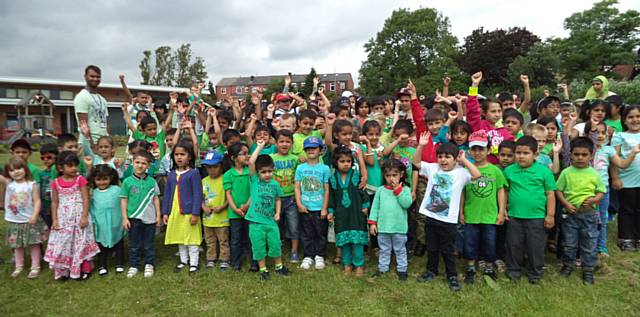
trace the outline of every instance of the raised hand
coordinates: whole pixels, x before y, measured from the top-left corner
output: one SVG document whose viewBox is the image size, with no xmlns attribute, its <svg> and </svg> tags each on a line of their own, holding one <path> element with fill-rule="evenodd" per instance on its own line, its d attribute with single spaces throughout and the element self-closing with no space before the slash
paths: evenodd
<svg viewBox="0 0 640 317">
<path fill-rule="evenodd" d="M 120 81 L 123 82 L 125 79 L 125 75 L 121 74 L 118 76 Z"/>
<path fill-rule="evenodd" d="M 458 113 L 455 111 L 450 111 L 449 113 L 448 111 L 448 116 L 449 120 L 453 120 L 452 121 L 457 119 Z"/>
<path fill-rule="evenodd" d="M 457 161 L 460 163 L 462 163 L 467 160 L 466 155 L 464 150 L 460 150 L 457 157 Z"/>
<path fill-rule="evenodd" d="M 420 138 L 419 145 L 423 146 L 428 145 L 431 134 L 429 131 L 424 131 L 420 136 Z"/>
<path fill-rule="evenodd" d="M 365 144 L 369 144 L 369 141 L 367 137 L 363 135 L 360 135 L 359 138 L 360 142 Z"/>
<path fill-rule="evenodd" d="M 319 84 L 320 80 L 319 76 L 315 76 L 313 79 L 313 85 L 317 86 Z"/>
<path fill-rule="evenodd" d="M 443 78 L 443 82 L 444 86 L 449 86 L 449 85 L 451 82 L 451 78 L 447 76 L 448 77 Z"/>
<path fill-rule="evenodd" d="M 292 80 L 291 76 L 288 74 L 289 75 L 285 76 L 284 81 L 286 87 L 287 85 L 287 87 L 291 84 Z"/>
<path fill-rule="evenodd" d="M 520 76 L 520 80 L 523 84 L 528 85 L 529 85 L 529 80 L 528 75 L 521 74 Z"/>
<path fill-rule="evenodd" d="M 480 71 L 475 73 L 471 76 L 472 82 L 472 84 L 476 86 L 479 85 L 479 84 L 483 77 L 483 73 Z"/>
<path fill-rule="evenodd" d="M 553 146 L 553 152 L 555 153 L 559 153 L 561 151 L 563 144 L 562 138 L 557 138 L 554 143 Z"/>
<path fill-rule="evenodd" d="M 335 123 L 336 119 L 336 115 L 333 113 L 331 113 L 326 116 L 326 123 L 329 125 L 333 125 Z"/>
</svg>

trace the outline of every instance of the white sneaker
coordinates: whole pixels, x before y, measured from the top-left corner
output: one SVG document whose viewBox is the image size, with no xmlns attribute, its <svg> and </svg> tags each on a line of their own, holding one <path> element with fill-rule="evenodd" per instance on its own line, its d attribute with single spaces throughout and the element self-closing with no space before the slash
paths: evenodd
<svg viewBox="0 0 640 317">
<path fill-rule="evenodd" d="M 316 256 L 315 259 L 315 269 L 320 270 L 324 269 L 325 267 L 325 261 L 324 257 L 318 256 Z"/>
<path fill-rule="evenodd" d="M 126 276 L 128 277 L 126 278 L 131 278 L 135 276 L 136 274 L 137 276 L 138 270 L 138 269 L 134 267 L 130 267 L 128 271 Z"/>
<path fill-rule="evenodd" d="M 144 273 L 144 277 L 147 278 L 152 277 L 154 274 L 154 266 L 150 264 L 146 264 L 145 266 Z"/>
<path fill-rule="evenodd" d="M 300 266 L 300 268 L 304 269 L 305 270 L 309 270 L 313 264 L 314 260 L 309 257 L 305 257 L 302 262 Z"/>
</svg>

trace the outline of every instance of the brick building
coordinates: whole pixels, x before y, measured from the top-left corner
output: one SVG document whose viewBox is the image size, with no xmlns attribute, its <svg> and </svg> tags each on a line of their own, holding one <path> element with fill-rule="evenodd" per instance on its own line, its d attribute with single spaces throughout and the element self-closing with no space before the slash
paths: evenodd
<svg viewBox="0 0 640 317">
<path fill-rule="evenodd" d="M 20 100 L 34 91 L 39 91 L 51 100 L 54 105 L 53 116 L 53 126 L 55 134 L 66 133 L 76 133 L 77 127 L 73 107 L 73 99 L 85 86 L 85 81 L 72 81 L 37 78 L 5 77 L 0 76 L 0 140 L 5 139 L 19 128 L 16 105 Z M 126 100 L 120 84 L 106 83 L 102 82 L 99 87 L 99 92 L 108 101 L 109 115 L 109 124 L 111 128 L 112 134 L 126 134 L 126 129 L 120 106 Z M 140 85 L 128 85 L 128 87 L 135 96 L 136 92 L 144 90 L 150 93 L 154 100 L 168 100 L 168 94 L 172 91 L 185 91 L 186 89 L 167 87 Z"/>
<path fill-rule="evenodd" d="M 253 88 L 265 88 L 275 80 L 283 79 L 286 75 L 275 75 L 273 76 L 262 76 L 234 77 L 222 78 L 216 85 L 216 95 L 218 99 L 229 97 L 243 97 L 250 93 Z M 324 91 L 332 91 L 339 95 L 346 90 L 354 91 L 354 82 L 350 73 L 335 73 L 333 74 L 318 74 L 320 81 L 319 85 L 324 86 Z M 294 91 L 296 87 L 303 87 L 307 74 L 300 75 L 292 74 L 292 81 L 291 86 Z"/>
</svg>

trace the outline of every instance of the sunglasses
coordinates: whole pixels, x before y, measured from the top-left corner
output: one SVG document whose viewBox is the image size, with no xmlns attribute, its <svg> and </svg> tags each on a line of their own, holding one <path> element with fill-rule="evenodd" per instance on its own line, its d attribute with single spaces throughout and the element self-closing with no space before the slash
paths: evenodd
<svg viewBox="0 0 640 317">
<path fill-rule="evenodd" d="M 50 160 L 55 158 L 55 156 L 53 155 L 42 155 L 41 158 L 41 160 Z"/>
</svg>

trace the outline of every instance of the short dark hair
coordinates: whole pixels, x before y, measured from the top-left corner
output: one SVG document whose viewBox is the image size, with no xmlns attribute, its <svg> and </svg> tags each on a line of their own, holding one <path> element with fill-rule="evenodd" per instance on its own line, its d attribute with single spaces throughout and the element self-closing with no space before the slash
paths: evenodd
<svg viewBox="0 0 640 317">
<path fill-rule="evenodd" d="M 605 98 L 605 100 L 611 105 L 613 106 L 620 107 L 623 105 L 623 98 L 619 95 L 612 95 Z"/>
<path fill-rule="evenodd" d="M 444 114 L 441 110 L 433 108 L 428 110 L 425 115 L 425 122 L 431 122 L 439 120 L 445 121 Z"/>
<path fill-rule="evenodd" d="M 453 143 L 445 143 L 440 145 L 436 151 L 436 155 L 444 154 L 453 156 L 454 158 L 458 156 L 459 151 L 458 147 Z"/>
<path fill-rule="evenodd" d="M 299 113 L 298 121 L 302 121 L 303 119 L 308 118 L 315 121 L 317 117 L 317 115 L 315 111 L 307 109 L 308 110 L 304 110 Z"/>
<path fill-rule="evenodd" d="M 153 157 L 149 152 L 144 150 L 141 150 L 133 154 L 132 159 L 134 160 L 138 157 L 142 157 L 146 159 L 148 163 L 149 163 L 153 162 L 154 158 Z"/>
<path fill-rule="evenodd" d="M 500 143 L 498 150 L 499 152 L 504 148 L 510 149 L 515 152 L 516 144 L 517 143 L 511 140 L 505 140 Z"/>
<path fill-rule="evenodd" d="M 293 140 L 293 134 L 290 130 L 286 129 L 282 129 L 278 131 L 277 130 L 275 137 L 276 141 L 281 137 L 285 137 L 291 139 L 289 140 Z"/>
<path fill-rule="evenodd" d="M 56 162 L 56 166 L 58 170 L 59 173 L 62 173 L 63 169 L 62 169 L 64 165 L 68 165 L 77 166 L 80 164 L 79 158 L 78 158 L 77 154 L 72 151 L 62 151 L 57 157 Z"/>
<path fill-rule="evenodd" d="M 258 125 L 257 125 L 253 133 L 253 136 L 257 135 L 258 132 L 262 132 L 263 131 L 268 133 L 271 138 L 270 129 L 265 125 L 260 124 Z"/>
<path fill-rule="evenodd" d="M 89 70 L 91 70 L 101 75 L 101 70 L 98 66 L 92 65 L 87 65 L 84 72 L 85 75 L 88 74 Z"/>
<path fill-rule="evenodd" d="M 333 152 L 333 164 L 336 169 L 338 168 L 338 161 L 340 157 L 344 156 L 348 156 L 351 158 L 352 162 L 352 167 L 354 163 L 353 160 L 353 155 L 351 149 L 344 145 L 339 145 L 341 146 L 336 147 L 334 151 Z"/>
<path fill-rule="evenodd" d="M 531 136 L 523 136 L 516 142 L 516 146 L 525 146 L 530 148 L 530 149 L 533 153 L 537 153 L 538 149 L 538 143 L 536 139 Z"/>
<path fill-rule="evenodd" d="M 255 170 L 258 171 L 264 168 L 268 167 L 272 167 L 274 166 L 274 162 L 270 155 L 264 155 L 264 154 L 258 156 L 255 163 Z"/>
<path fill-rule="evenodd" d="M 177 129 L 175 128 L 170 128 L 166 130 L 166 134 L 165 134 L 166 136 L 175 135 L 175 134 L 177 131 Z"/>
<path fill-rule="evenodd" d="M 497 97 L 498 101 L 502 104 L 503 103 L 506 101 L 514 101 L 513 96 L 514 95 L 509 92 L 500 92 Z"/>
<path fill-rule="evenodd" d="M 395 130 L 393 131 L 402 129 L 407 131 L 408 134 L 412 134 L 414 130 L 413 124 L 410 120 L 406 119 L 402 119 L 397 121 L 393 128 Z"/>
<path fill-rule="evenodd" d="M 382 131 L 382 127 L 378 121 L 376 120 L 366 120 L 362 127 L 362 133 L 365 134 L 371 129 L 379 129 L 381 133 Z"/>
<path fill-rule="evenodd" d="M 538 109 L 540 109 L 547 108 L 547 107 L 551 102 L 556 101 L 560 103 L 560 99 L 558 97 L 554 96 L 548 96 L 546 97 L 545 97 L 541 100 L 540 101 L 538 105 Z"/>
<path fill-rule="evenodd" d="M 134 149 L 138 147 L 142 147 L 144 150 L 149 151 L 150 151 L 152 147 L 151 143 L 148 142 L 144 140 L 134 140 L 134 141 L 128 144 L 128 150 L 130 150 Z"/>
<path fill-rule="evenodd" d="M 233 121 L 233 114 L 227 110 L 223 110 L 218 112 L 217 113 L 218 120 L 223 119 L 230 123 Z"/>
<path fill-rule="evenodd" d="M 26 149 L 30 152 L 32 151 L 32 148 L 29 142 L 25 139 L 18 139 L 11 144 L 10 149 L 12 151 L 17 148 L 21 148 Z"/>
<path fill-rule="evenodd" d="M 44 145 L 43 143 L 40 149 L 40 153 L 41 155 L 46 154 L 53 154 L 57 155 L 58 153 L 58 148 L 56 144 L 50 143 L 45 143 Z"/>
<path fill-rule="evenodd" d="M 461 129 L 465 132 L 470 136 L 472 133 L 473 128 L 472 127 L 468 122 L 461 120 L 456 119 L 451 125 L 449 131 L 450 129 L 451 134 Z"/>
<path fill-rule="evenodd" d="M 507 118 L 513 118 L 519 121 L 521 125 L 524 124 L 524 118 L 522 114 L 517 110 L 512 108 L 508 108 L 510 109 L 505 109 L 503 112 L 503 121 L 506 121 Z"/>
<path fill-rule="evenodd" d="M 157 124 L 156 120 L 150 116 L 146 116 L 141 120 L 140 125 L 142 129 L 143 129 L 147 128 L 145 127 L 151 124 Z"/>
<path fill-rule="evenodd" d="M 223 133 L 222 137 L 224 145 L 225 144 L 227 144 L 230 140 L 231 138 L 236 137 L 240 138 L 241 136 L 240 132 L 236 131 L 238 130 L 233 129 L 229 128 L 231 129 L 226 129 Z"/>
<path fill-rule="evenodd" d="M 537 119 L 537 123 L 546 127 L 547 124 L 552 123 L 555 125 L 559 132 L 560 129 L 560 126 L 558 122 L 555 117 L 551 116 L 542 116 Z"/>
<path fill-rule="evenodd" d="M 595 147 L 593 142 L 590 138 L 586 137 L 578 137 L 574 139 L 573 139 L 570 144 L 570 148 L 572 152 L 576 148 L 587 148 L 592 155 L 594 152 L 594 147 Z"/>
<path fill-rule="evenodd" d="M 65 133 L 64 134 L 60 134 L 57 138 L 57 146 L 62 148 L 63 147 L 69 142 L 78 142 L 78 140 L 73 134 Z"/>
</svg>

